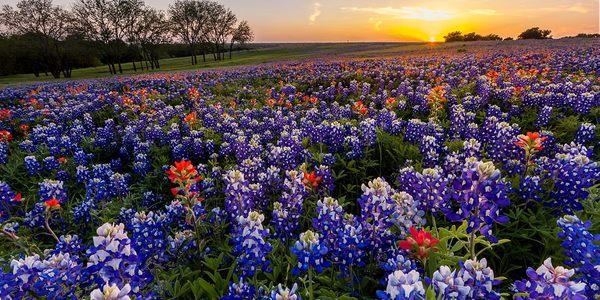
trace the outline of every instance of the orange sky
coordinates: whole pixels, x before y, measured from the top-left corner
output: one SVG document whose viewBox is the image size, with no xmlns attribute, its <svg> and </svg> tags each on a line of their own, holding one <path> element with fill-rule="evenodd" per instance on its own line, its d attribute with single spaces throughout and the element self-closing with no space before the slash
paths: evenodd
<svg viewBox="0 0 600 300">
<path fill-rule="evenodd" d="M 551 30 L 554 38 L 582 33 L 598 33 L 600 24 L 599 0 L 448 0 L 444 1 L 388 0 L 216 0 L 230 7 L 242 19 L 247 19 L 254 30 L 257 42 L 364 41 L 414 41 L 441 40 L 446 33 L 455 30 L 484 34 L 495 33 L 503 37 L 515 37 L 526 28 L 537 26 Z M 173 0 L 145 0 L 147 4 L 165 10 Z M 68 7 L 73 0 L 54 0 L 54 3 Z M 3 3 L 14 4 L 19 0 L 2 0 Z"/>
<path fill-rule="evenodd" d="M 490 0 L 468 1 L 464 0 L 444 1 L 375 1 L 329 0 L 304 1 L 226 0 L 222 2 L 229 6 L 240 16 L 247 19 L 254 28 L 257 41 L 405 41 L 442 40 L 445 34 L 454 30 L 469 32 L 473 31 L 483 34 L 495 33 L 505 37 L 510 36 L 515 37 L 526 28 L 537 26 L 550 29 L 555 37 L 573 35 L 581 32 L 592 33 L 599 33 L 599 0 L 544 0 L 508 0 L 494 1 Z"/>
</svg>

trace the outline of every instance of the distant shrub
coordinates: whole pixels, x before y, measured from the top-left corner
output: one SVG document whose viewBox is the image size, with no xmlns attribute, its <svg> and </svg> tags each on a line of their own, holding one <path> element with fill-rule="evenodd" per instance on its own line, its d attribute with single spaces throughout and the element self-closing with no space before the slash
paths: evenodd
<svg viewBox="0 0 600 300">
<path fill-rule="evenodd" d="M 521 33 L 518 37 L 520 39 L 545 39 L 552 38 L 550 34 L 551 34 L 551 30 L 543 29 L 538 28 L 540 27 L 534 27 L 529 29 L 528 29 Z"/>
</svg>

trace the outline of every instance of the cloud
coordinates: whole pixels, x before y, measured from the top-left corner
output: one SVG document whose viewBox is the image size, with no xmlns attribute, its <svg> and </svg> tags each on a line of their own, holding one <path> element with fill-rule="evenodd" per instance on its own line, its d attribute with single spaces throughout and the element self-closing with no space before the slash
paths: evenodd
<svg viewBox="0 0 600 300">
<path fill-rule="evenodd" d="M 309 17 L 309 24 L 312 25 L 316 22 L 317 18 L 321 15 L 322 11 L 321 10 L 322 5 L 318 2 L 315 2 L 312 7 L 312 12 L 310 16 Z"/>
<path fill-rule="evenodd" d="M 376 19 L 372 17 L 369 18 L 369 23 L 372 23 L 373 25 L 373 29 L 376 31 L 381 31 L 381 26 L 383 23 L 383 21 Z"/>
<path fill-rule="evenodd" d="M 565 5 L 556 6 L 552 7 L 547 7 L 541 8 L 542 11 L 551 12 L 569 12 L 582 14 L 586 14 L 590 11 L 589 7 L 587 7 L 581 4 L 577 3 L 569 6 Z"/>
<path fill-rule="evenodd" d="M 342 7 L 342 10 L 354 11 L 359 12 L 369 12 L 381 15 L 391 16 L 396 18 L 403 19 L 423 20 L 430 21 L 435 21 L 448 20 L 454 18 L 454 13 L 448 11 L 431 9 L 423 7 L 418 7 L 406 6 L 398 8 L 391 7 Z"/>
<path fill-rule="evenodd" d="M 579 13 L 585 14 L 589 12 L 588 8 L 584 7 L 580 5 L 575 5 L 567 8 L 567 11 Z"/>
<path fill-rule="evenodd" d="M 488 16 L 496 16 L 501 14 L 495 10 L 491 9 L 473 9 L 468 12 L 471 14 Z"/>
</svg>

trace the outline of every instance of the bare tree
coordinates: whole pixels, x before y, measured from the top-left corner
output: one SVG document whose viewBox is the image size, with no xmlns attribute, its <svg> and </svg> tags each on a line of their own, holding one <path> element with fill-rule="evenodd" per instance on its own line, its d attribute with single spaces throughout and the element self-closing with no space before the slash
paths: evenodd
<svg viewBox="0 0 600 300">
<path fill-rule="evenodd" d="M 248 43 L 252 41 L 254 37 L 253 33 L 247 21 L 244 20 L 236 27 L 232 35 L 229 50 L 229 59 L 233 58 L 232 57 L 232 53 L 233 47 L 236 42 L 241 46 L 243 46 Z"/>
<path fill-rule="evenodd" d="M 16 4 L 16 9 L 8 5 L 3 6 L 0 15 L 0 21 L 9 33 L 19 35 L 29 35 L 38 45 L 41 51 L 41 55 L 45 66 L 55 78 L 59 78 L 62 71 L 65 76 L 70 77 L 70 70 L 63 70 L 63 64 L 62 64 L 64 53 L 61 42 L 66 38 L 69 32 L 71 19 L 70 14 L 65 10 L 58 6 L 53 5 L 52 0 L 22 0 Z"/>
</svg>

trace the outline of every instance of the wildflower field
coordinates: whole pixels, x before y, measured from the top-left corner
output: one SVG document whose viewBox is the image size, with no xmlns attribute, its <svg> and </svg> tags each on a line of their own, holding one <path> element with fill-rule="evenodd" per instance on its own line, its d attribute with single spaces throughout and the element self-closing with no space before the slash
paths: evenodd
<svg viewBox="0 0 600 300">
<path fill-rule="evenodd" d="M 491 47 L 434 50 L 375 58 L 318 59 L 216 70 L 62 82 L 0 89 L 0 299 L 436 299 L 598 299 L 600 292 L 600 43 L 575 41 L 569 42 L 506 43 Z"/>
</svg>

